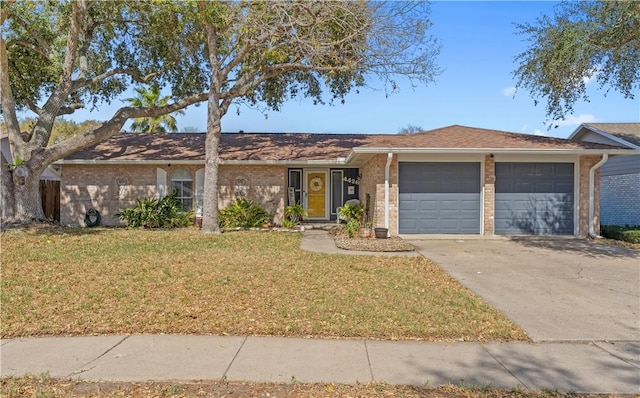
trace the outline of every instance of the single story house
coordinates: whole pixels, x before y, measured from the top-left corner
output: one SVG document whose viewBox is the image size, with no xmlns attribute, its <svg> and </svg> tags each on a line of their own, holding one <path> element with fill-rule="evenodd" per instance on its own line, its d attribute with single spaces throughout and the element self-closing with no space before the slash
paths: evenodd
<svg viewBox="0 0 640 398">
<path fill-rule="evenodd" d="M 611 156 L 601 168 L 600 189 L 600 210 L 601 214 L 600 221 L 602 225 L 640 225 L 640 154 L 624 156 Z M 608 144 L 636 150 L 640 150 L 640 123 L 587 123 L 579 126 L 569 138 L 572 140 Z"/>
<path fill-rule="evenodd" d="M 309 220 L 328 221 L 336 219 L 336 209 L 349 199 L 370 197 L 370 215 L 374 227 L 387 227 L 390 234 L 564 234 L 585 236 L 598 228 L 598 170 L 605 156 L 639 152 L 614 145 L 567 140 L 455 125 L 407 135 L 264 133 L 223 133 L 220 142 L 219 203 L 223 208 L 240 195 L 258 202 L 273 214 L 276 225 L 282 222 L 284 209 L 289 203 L 301 203 L 307 211 Z M 94 208 L 101 212 L 103 224 L 117 224 L 114 214 L 120 209 L 134 205 L 137 198 L 165 195 L 170 190 L 177 189 L 179 198 L 188 206 L 200 212 L 204 185 L 204 134 L 135 134 L 125 133 L 78 152 L 56 163 L 61 167 L 62 225 L 82 225 L 87 209 Z"/>
</svg>

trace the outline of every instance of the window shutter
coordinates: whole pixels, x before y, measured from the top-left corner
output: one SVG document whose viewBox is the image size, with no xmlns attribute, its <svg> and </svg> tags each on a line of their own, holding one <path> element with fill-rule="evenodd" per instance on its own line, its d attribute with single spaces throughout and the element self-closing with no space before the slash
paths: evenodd
<svg viewBox="0 0 640 398">
<path fill-rule="evenodd" d="M 196 198 L 196 217 L 202 217 L 203 207 L 204 186 L 205 174 L 205 169 L 201 168 L 196 171 L 196 189 L 195 194 Z"/>
<path fill-rule="evenodd" d="M 167 173 L 164 169 L 158 168 L 156 170 L 156 178 L 157 176 L 156 185 L 156 189 L 158 198 L 161 199 L 166 196 L 166 192 L 167 186 L 166 188 L 167 180 Z"/>
</svg>

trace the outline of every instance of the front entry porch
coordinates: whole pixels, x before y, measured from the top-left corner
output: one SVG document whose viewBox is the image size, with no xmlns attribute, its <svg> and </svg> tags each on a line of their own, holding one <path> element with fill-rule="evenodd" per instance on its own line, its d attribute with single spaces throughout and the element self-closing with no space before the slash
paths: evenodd
<svg viewBox="0 0 640 398">
<path fill-rule="evenodd" d="M 337 217 L 336 209 L 344 204 L 347 200 L 359 198 L 359 168 L 290 168 L 288 172 L 287 191 L 287 205 L 296 203 L 302 205 L 308 215 L 307 220 L 314 221 L 335 221 Z"/>
</svg>

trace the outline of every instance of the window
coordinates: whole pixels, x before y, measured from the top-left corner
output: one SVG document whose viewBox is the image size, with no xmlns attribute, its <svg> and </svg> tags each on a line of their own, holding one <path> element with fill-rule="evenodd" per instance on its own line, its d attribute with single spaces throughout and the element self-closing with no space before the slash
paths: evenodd
<svg viewBox="0 0 640 398">
<path fill-rule="evenodd" d="M 176 192 L 176 198 L 183 203 L 185 211 L 190 211 L 193 207 L 193 177 L 190 171 L 184 168 L 179 168 L 174 171 L 171 176 L 171 192 Z"/>
</svg>

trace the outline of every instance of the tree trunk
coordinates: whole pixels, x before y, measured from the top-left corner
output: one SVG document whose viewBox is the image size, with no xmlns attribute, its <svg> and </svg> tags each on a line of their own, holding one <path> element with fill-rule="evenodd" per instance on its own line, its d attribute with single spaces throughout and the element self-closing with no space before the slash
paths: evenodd
<svg viewBox="0 0 640 398">
<path fill-rule="evenodd" d="M 219 145 L 221 134 L 221 110 L 219 104 L 218 97 L 213 89 L 212 89 L 209 95 L 208 105 L 207 126 L 205 145 L 206 156 L 205 157 L 205 175 L 204 188 L 203 209 L 202 232 L 206 234 L 214 233 L 219 235 L 220 231 L 218 223 L 218 176 L 219 154 Z"/>
<path fill-rule="evenodd" d="M 0 189 L 1 195 L 0 201 L 1 211 L 1 217 L 0 219 L 2 223 L 7 222 L 14 219 L 15 213 L 15 201 L 14 186 L 12 178 L 12 174 L 9 168 L 7 160 L 4 155 L 0 153 L 1 185 Z"/>
<path fill-rule="evenodd" d="M 40 173 L 35 173 L 29 170 L 26 176 L 22 177 L 17 175 L 15 171 L 8 172 L 8 176 L 4 173 L 7 171 L 3 166 L 2 187 L 3 190 L 2 197 L 4 201 L 3 206 L 3 222 L 27 225 L 36 222 L 44 221 L 46 219 L 43 211 L 39 187 L 40 179 Z"/>
</svg>

